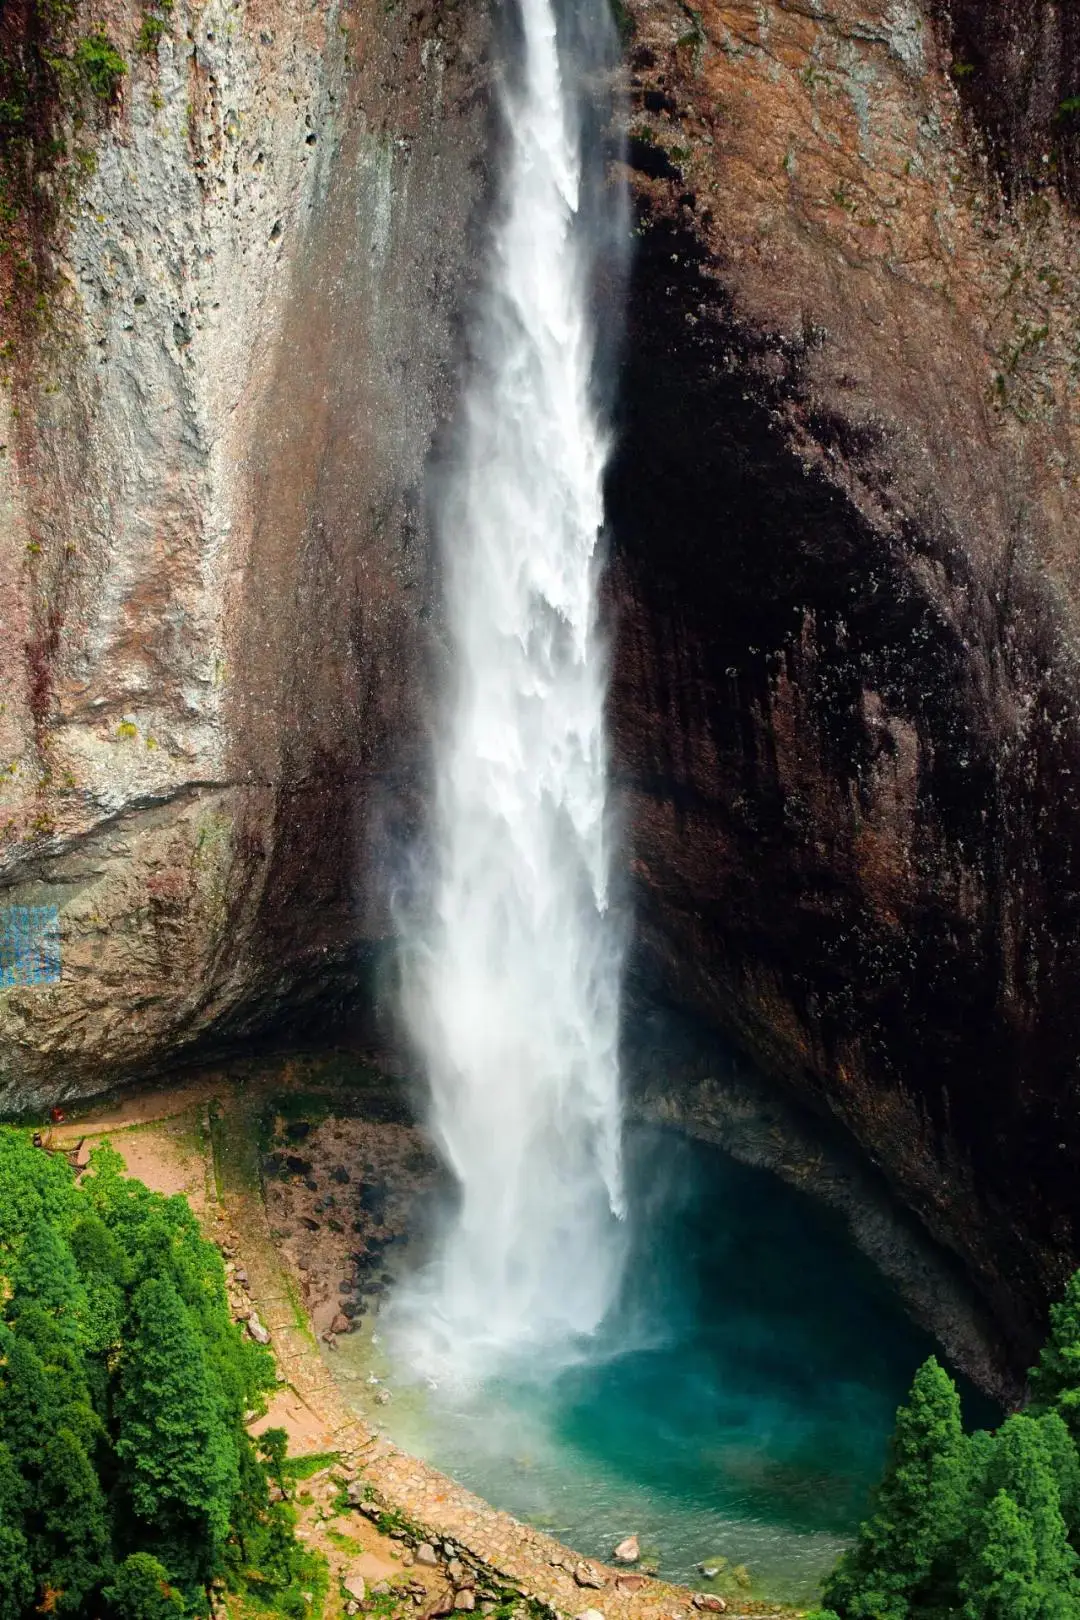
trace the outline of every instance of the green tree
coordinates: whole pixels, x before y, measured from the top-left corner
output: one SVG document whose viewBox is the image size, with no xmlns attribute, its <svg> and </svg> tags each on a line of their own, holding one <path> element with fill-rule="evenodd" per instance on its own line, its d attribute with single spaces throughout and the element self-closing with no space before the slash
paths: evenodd
<svg viewBox="0 0 1080 1620">
<path fill-rule="evenodd" d="M 98 1214 L 92 1212 L 82 1215 L 73 1227 L 69 1241 L 86 1293 L 85 1329 L 89 1347 L 94 1352 L 104 1354 L 112 1351 L 119 1345 L 123 1330 L 125 1310 L 125 1287 L 131 1281 L 131 1267 L 121 1245 Z"/>
<path fill-rule="evenodd" d="M 970 1449 L 963 1433 L 958 1393 L 952 1380 L 932 1356 L 916 1374 L 908 1403 L 899 1409 L 884 1477 L 876 1495 L 871 1516 L 861 1528 L 855 1546 L 845 1554 L 825 1586 L 824 1603 L 844 1620 L 908 1620 L 913 1600 L 929 1599 L 935 1583 L 947 1577 L 936 1567 L 961 1528 L 965 1496 L 970 1480 Z"/>
<path fill-rule="evenodd" d="M 1068 1282 L 1063 1299 L 1050 1309 L 1050 1332 L 1037 1364 L 1029 1374 L 1032 1396 L 1031 1414 L 1035 1415 L 1057 1409 L 1075 1437 L 1080 1435 L 1080 1270 Z"/>
<path fill-rule="evenodd" d="M 205 1353 L 190 1312 L 171 1281 L 152 1278 L 142 1283 L 134 1296 L 130 1342 L 121 1371 L 116 1406 L 118 1425 L 115 1447 L 136 1514 L 170 1538 L 186 1524 L 198 1524 L 203 1540 L 200 1579 L 216 1568 L 219 1549 L 228 1532 L 230 1508 L 238 1486 L 237 1440 L 227 1423 L 207 1369 Z"/>
<path fill-rule="evenodd" d="M 89 1212 L 79 1216 L 72 1228 L 69 1241 L 76 1263 L 82 1275 L 95 1280 L 106 1279 L 121 1287 L 132 1279 L 130 1266 L 120 1242 L 98 1214 Z"/>
<path fill-rule="evenodd" d="M 285 1485 L 285 1465 L 288 1447 L 288 1438 L 286 1430 L 280 1427 L 272 1427 L 263 1431 L 257 1442 L 259 1454 L 264 1461 L 267 1475 L 284 1491 Z"/>
<path fill-rule="evenodd" d="M 75 1613 L 111 1574 L 109 1515 L 96 1472 L 76 1435 L 63 1427 L 47 1437 L 42 1450 L 42 1477 L 37 1495 L 37 1531 L 30 1540 L 34 1566 L 45 1591 L 54 1595 L 53 1606 L 61 1613 Z"/>
<path fill-rule="evenodd" d="M 1045 1620 L 1055 1620 L 1060 1608 L 1061 1615 L 1080 1615 L 1080 1587 L 1076 1582 L 1077 1556 L 1068 1541 L 1066 1525 L 1061 1510 L 1061 1493 L 1055 1467 L 1055 1431 L 1042 1420 L 1019 1414 L 1011 1416 L 998 1432 L 987 1471 L 986 1490 L 995 1497 L 1004 1492 L 1016 1506 L 1031 1541 L 1035 1562 L 1035 1583 L 1043 1598 Z"/>
<path fill-rule="evenodd" d="M 35 1581 L 28 1545 L 24 1531 L 25 1487 L 13 1463 L 7 1447 L 0 1442 L 0 1620 L 18 1620 L 31 1603 L 35 1592 Z"/>
<path fill-rule="evenodd" d="M 1053 1479 L 1035 1459 L 1039 1442 L 1026 1440 L 1017 1444 L 1030 1445 L 1030 1454 L 1023 1459 L 1022 1470 L 1031 1505 L 1026 1506 L 1005 1489 L 999 1489 L 986 1507 L 976 1515 L 970 1533 L 967 1566 L 961 1582 L 964 1620 L 1080 1620 L 1080 1590 L 1071 1571 L 1076 1559 L 1065 1539 L 1064 1524 L 1054 1506 L 1055 1489 Z"/>
<path fill-rule="evenodd" d="M 225 1577 L 233 1591 L 250 1591 L 261 1605 L 269 1604 L 297 1620 L 306 1620 L 312 1595 L 326 1589 L 326 1566 L 295 1539 L 296 1509 L 283 1497 L 271 1502 L 268 1484 L 272 1479 L 284 1492 L 287 1437 L 283 1428 L 265 1430 L 258 1441 L 261 1463 L 246 1435 L 240 1453 L 241 1489 L 233 1509 L 232 1536 L 225 1552 Z"/>
<path fill-rule="evenodd" d="M 5 1255 L 12 1254 L 28 1223 L 37 1215 L 65 1231 L 81 1196 L 65 1160 L 34 1150 L 21 1132 L 3 1129 L 0 1133 L 0 1269 L 9 1274 L 11 1269 Z"/>
<path fill-rule="evenodd" d="M 1080 1531 L 1080 1454 L 1067 1426 L 1058 1411 L 1052 1411 L 1036 1419 L 1047 1450 L 1053 1475 L 1056 1482 L 1060 1501 L 1060 1508 L 1070 1540 L 1074 1540 Z"/>
<path fill-rule="evenodd" d="M 85 1312 L 86 1298 L 70 1246 L 53 1224 L 39 1214 L 29 1222 L 13 1268 L 13 1291 L 5 1309 L 6 1318 L 14 1323 L 27 1306 L 36 1305 L 73 1337 L 80 1332 L 80 1317 Z"/>
<path fill-rule="evenodd" d="M 35 1593 L 35 1580 L 26 1539 L 20 1527 L 6 1523 L 2 1510 L 0 1510 L 0 1620 L 19 1620 L 30 1607 Z"/>
<path fill-rule="evenodd" d="M 26 1134 L 0 1125 L 0 1620 L 26 1620 L 34 1609 L 80 1620 L 169 1620 L 208 1613 L 208 1582 L 222 1573 L 234 1588 L 299 1620 L 306 1620 L 312 1595 L 325 1590 L 325 1561 L 302 1548 L 295 1538 L 295 1511 L 287 1501 L 270 1501 L 267 1473 L 246 1431 L 246 1417 L 275 1378 L 273 1359 L 244 1338 L 231 1319 L 221 1255 L 206 1239 L 183 1198 L 163 1198 L 125 1175 L 120 1157 L 107 1147 L 94 1150 L 90 1175 L 77 1184 L 66 1161 L 32 1148 Z M 284 1472 L 284 1434 L 265 1443 L 279 1476 Z"/>
<path fill-rule="evenodd" d="M 134 1284 L 152 1278 L 171 1281 L 195 1318 L 207 1351 L 210 1373 L 232 1421 L 242 1425 L 245 1412 L 260 1403 L 262 1393 L 273 1386 L 276 1374 L 272 1354 L 238 1333 L 228 1308 L 222 1257 L 216 1248 L 204 1240 L 187 1201 L 179 1197 L 164 1199 L 122 1175 L 122 1162 L 111 1148 L 102 1147 L 90 1157 L 95 1172 L 88 1190 L 99 1215 L 123 1248 Z"/>
<path fill-rule="evenodd" d="M 22 1476 L 39 1465 L 43 1441 L 56 1417 L 55 1406 L 45 1366 L 34 1347 L 0 1323 L 0 1433 L 16 1468 Z"/>
<path fill-rule="evenodd" d="M 1032 1530 L 1015 1501 L 1006 1491 L 1000 1490 L 977 1516 L 973 1527 L 970 1564 L 961 1584 L 964 1620 L 1043 1620 L 1041 1584 L 1038 1579 L 1038 1562 Z"/>
<path fill-rule="evenodd" d="M 7 1409 L 11 1428 L 4 1430 L 13 1449 L 19 1446 L 27 1460 L 37 1452 L 48 1430 L 62 1424 L 75 1432 L 87 1451 L 92 1451 L 104 1434 L 104 1425 L 94 1410 L 86 1379 L 87 1365 L 68 1326 L 51 1316 L 35 1303 L 27 1304 L 18 1317 L 12 1354 L 6 1372 L 17 1384 L 9 1394 L 0 1393 L 0 1413 Z"/>
<path fill-rule="evenodd" d="M 140 1552 L 130 1555 L 117 1569 L 114 1582 L 104 1594 L 120 1620 L 179 1620 L 184 1613 L 183 1599 L 178 1590 L 170 1584 L 168 1573 L 158 1559 L 146 1553 Z"/>
</svg>

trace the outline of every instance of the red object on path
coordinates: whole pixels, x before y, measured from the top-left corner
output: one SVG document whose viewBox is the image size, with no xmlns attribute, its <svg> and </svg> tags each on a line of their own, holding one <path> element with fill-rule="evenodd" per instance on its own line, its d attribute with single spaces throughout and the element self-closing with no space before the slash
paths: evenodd
<svg viewBox="0 0 1080 1620">
<path fill-rule="evenodd" d="M 50 1120 L 54 1123 L 60 1123 L 64 1121 L 65 1116 L 63 1110 L 58 1107 L 53 1107 L 50 1111 Z"/>
</svg>

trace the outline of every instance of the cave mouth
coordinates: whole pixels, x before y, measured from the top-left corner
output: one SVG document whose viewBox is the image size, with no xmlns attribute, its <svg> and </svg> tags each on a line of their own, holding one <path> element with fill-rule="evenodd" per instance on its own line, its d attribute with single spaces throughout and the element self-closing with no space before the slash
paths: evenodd
<svg viewBox="0 0 1080 1620">
<path fill-rule="evenodd" d="M 639 1124 L 628 1127 L 629 1254 L 621 1294 L 596 1336 L 559 1367 L 528 1361 L 468 1391 L 417 1384 L 394 1360 L 381 1324 L 342 1339 L 332 1365 L 364 1402 L 373 1366 L 381 1394 L 378 1416 L 394 1440 L 503 1510 L 555 1536 L 585 1556 L 610 1560 L 614 1546 L 632 1532 L 640 1538 L 642 1566 L 701 1590 L 795 1603 L 813 1601 L 823 1577 L 859 1524 L 882 1466 L 896 1410 L 921 1362 L 936 1348 L 871 1261 L 855 1247 L 843 1217 L 765 1170 L 738 1163 L 719 1148 L 663 1127 Z M 981 1424 L 997 1421 L 989 1402 L 960 1378 L 967 1418 Z"/>
</svg>

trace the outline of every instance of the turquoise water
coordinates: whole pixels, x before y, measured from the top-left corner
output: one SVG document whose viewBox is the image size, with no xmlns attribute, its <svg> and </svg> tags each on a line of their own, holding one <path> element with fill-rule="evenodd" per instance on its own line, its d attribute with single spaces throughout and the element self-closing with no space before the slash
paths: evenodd
<svg viewBox="0 0 1080 1620">
<path fill-rule="evenodd" d="M 384 1368 L 393 1399 L 377 1413 L 395 1438 L 499 1507 L 552 1532 L 585 1555 L 609 1558 L 615 1541 L 634 1531 L 664 1577 L 727 1593 L 740 1589 L 732 1568 L 747 1565 L 755 1597 L 808 1601 L 861 1518 L 882 1463 L 897 1404 L 933 1343 L 909 1319 L 881 1275 L 851 1244 L 842 1220 L 766 1172 L 740 1166 L 719 1151 L 665 1132 L 640 1131 L 628 1148 L 632 1205 L 628 1272 L 618 1308 L 575 1364 L 552 1371 L 533 1366 L 469 1393 L 409 1388 L 393 1368 Z M 727 1561 L 710 1583 L 695 1566 Z M 989 1416 L 968 1390 L 974 1418 Z"/>
</svg>

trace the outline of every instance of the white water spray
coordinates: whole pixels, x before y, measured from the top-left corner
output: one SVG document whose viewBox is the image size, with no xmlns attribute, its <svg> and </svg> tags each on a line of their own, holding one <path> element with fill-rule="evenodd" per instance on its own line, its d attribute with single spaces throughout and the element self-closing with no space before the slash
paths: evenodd
<svg viewBox="0 0 1080 1620">
<path fill-rule="evenodd" d="M 599 262 L 617 249 L 622 202 L 586 132 L 579 74 L 611 61 L 606 0 L 575 0 L 576 45 L 560 49 L 552 0 L 519 0 L 521 64 L 502 94 L 507 136 L 498 213 L 458 456 L 440 514 L 454 669 L 452 691 L 436 748 L 435 879 L 429 930 L 406 970 L 406 1013 L 430 1077 L 432 1124 L 460 1187 L 460 1207 L 432 1267 L 402 1302 L 411 1359 L 425 1370 L 478 1377 L 520 1349 L 567 1347 L 597 1327 L 615 1293 L 621 1262 L 620 1096 L 617 1054 L 621 944 L 610 906 L 610 831 L 603 715 L 607 664 L 597 625 L 598 544 L 603 521 L 602 479 L 609 444 L 596 389 L 597 336 L 593 308 Z"/>
</svg>

